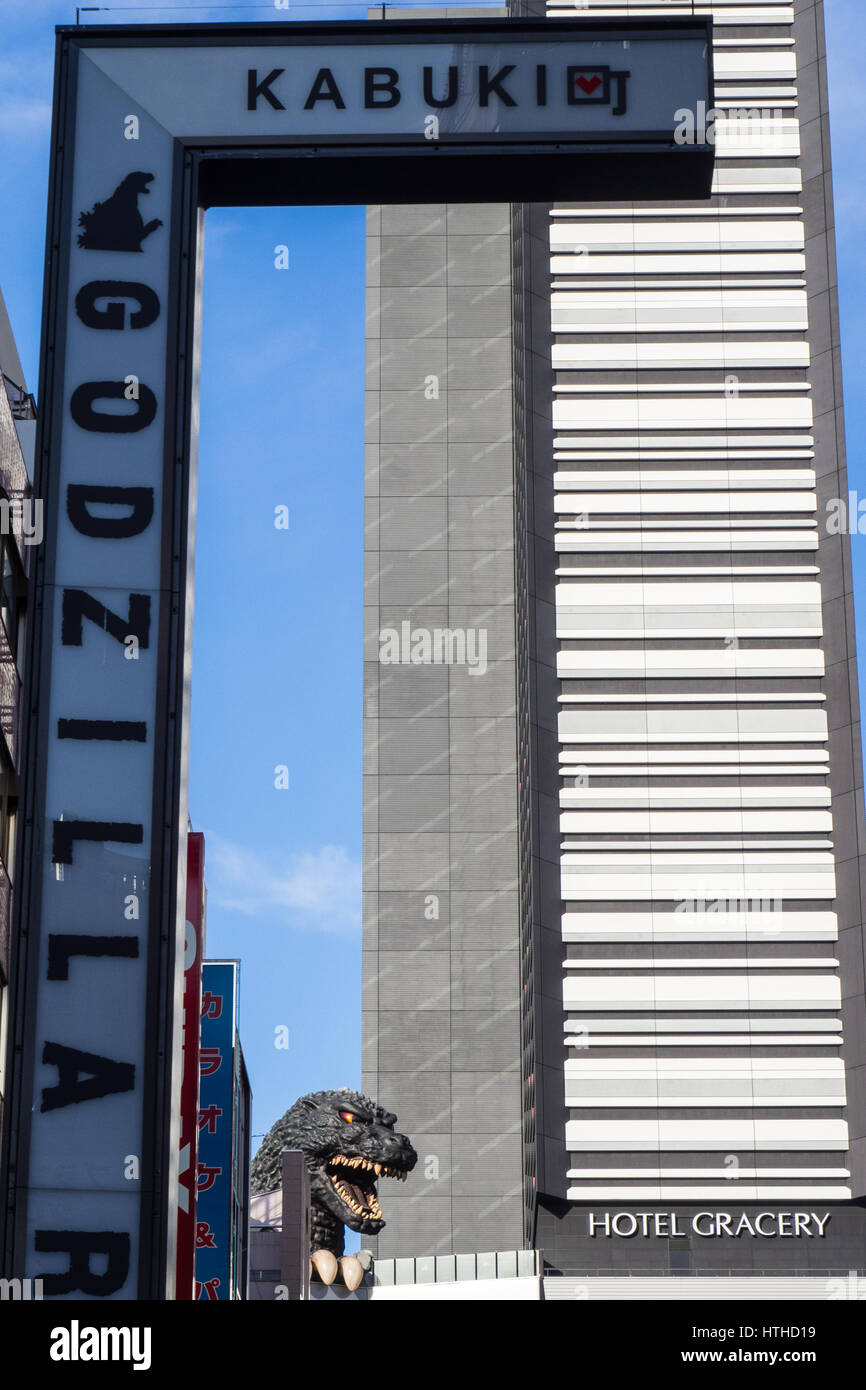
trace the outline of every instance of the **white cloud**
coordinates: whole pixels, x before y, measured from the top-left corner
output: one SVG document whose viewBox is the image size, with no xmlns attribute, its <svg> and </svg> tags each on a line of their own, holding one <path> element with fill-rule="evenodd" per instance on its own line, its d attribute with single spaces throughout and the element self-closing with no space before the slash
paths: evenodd
<svg viewBox="0 0 866 1390">
<path fill-rule="evenodd" d="M 206 218 L 204 241 L 206 257 L 210 260 L 221 258 L 226 243 L 237 234 L 243 235 L 248 230 L 241 222 L 226 220 L 221 215 L 217 218 L 210 216 Z"/>
<path fill-rule="evenodd" d="M 210 905 L 287 926 L 293 929 L 351 935 L 361 928 L 361 865 L 342 846 L 326 845 L 316 851 L 299 854 L 256 851 L 206 831 L 205 877 Z"/>
</svg>

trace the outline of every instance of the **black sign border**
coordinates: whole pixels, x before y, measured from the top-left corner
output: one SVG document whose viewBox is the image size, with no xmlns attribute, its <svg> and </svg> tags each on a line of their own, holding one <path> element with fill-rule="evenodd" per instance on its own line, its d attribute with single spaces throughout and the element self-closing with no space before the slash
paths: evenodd
<svg viewBox="0 0 866 1390">
<path fill-rule="evenodd" d="M 199 297 L 204 209 L 217 205 L 256 205 L 574 200 L 708 197 L 714 161 L 712 145 L 676 146 L 671 130 L 592 139 L 565 132 L 545 138 L 497 143 L 497 157 L 471 137 L 438 142 L 348 138 L 314 144 L 296 136 L 228 142 L 175 138 L 169 235 L 175 251 L 167 313 L 162 539 L 154 746 L 164 753 L 155 765 L 145 1035 L 150 1044 L 143 1081 L 143 1137 L 138 1298 L 158 1300 L 171 1296 L 176 1192 L 170 1187 L 170 1139 L 175 1101 L 171 1088 L 173 1044 L 181 1004 L 173 933 L 179 875 L 177 826 L 183 764 L 184 677 L 192 578 L 188 562 L 195 439 L 193 425 L 199 367 Z M 58 480 L 51 468 L 55 426 L 63 419 L 64 364 L 56 365 L 57 350 L 66 340 L 72 189 L 78 57 L 90 48 L 306 44 L 425 43 L 438 39 L 489 40 L 502 34 L 568 41 L 611 38 L 705 39 L 708 59 L 707 110 L 713 107 L 712 20 L 672 19 L 549 22 L 541 19 L 449 20 L 57 27 L 34 493 L 43 500 L 46 535 L 56 536 L 60 509 Z M 53 645 L 46 628 L 45 590 L 54 583 L 54 551 L 50 544 L 35 549 L 22 704 L 21 765 L 24 770 L 13 902 L 7 1102 L 3 1118 L 0 1232 L 4 1276 L 24 1275 L 30 1101 L 33 1093 L 41 895 L 46 829 L 44 771 L 50 734 L 48 700 Z M 580 169 L 579 199 L 574 197 L 575 168 Z"/>
</svg>

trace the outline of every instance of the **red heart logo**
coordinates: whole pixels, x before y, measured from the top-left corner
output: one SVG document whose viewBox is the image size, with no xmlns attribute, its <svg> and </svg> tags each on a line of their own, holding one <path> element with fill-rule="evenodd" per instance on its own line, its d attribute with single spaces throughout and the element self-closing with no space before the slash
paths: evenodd
<svg viewBox="0 0 866 1390">
<path fill-rule="evenodd" d="M 601 76 L 595 75 L 590 78 L 583 76 L 576 77 L 576 85 L 580 87 L 587 95 L 591 95 L 602 83 Z"/>
</svg>

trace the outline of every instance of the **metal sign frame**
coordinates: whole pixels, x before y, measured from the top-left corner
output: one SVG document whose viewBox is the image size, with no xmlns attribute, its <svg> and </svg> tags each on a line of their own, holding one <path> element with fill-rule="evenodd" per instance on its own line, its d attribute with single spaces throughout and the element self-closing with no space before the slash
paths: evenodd
<svg viewBox="0 0 866 1390">
<path fill-rule="evenodd" d="M 36 558 L 23 729 L 24 798 L 16 877 L 9 1100 L 4 1120 L 3 1265 L 7 1276 L 41 1277 L 47 1298 L 173 1298 L 174 1294 L 186 847 L 186 782 L 194 536 L 200 299 L 204 209 L 212 205 L 570 199 L 708 197 L 714 149 L 674 141 L 675 109 L 713 100 L 710 20 L 635 21 L 508 20 L 120 27 L 58 30 L 35 487 L 44 504 L 47 541 Z M 458 48 L 466 55 L 553 44 L 573 58 L 565 79 L 593 104 L 624 105 L 622 71 L 591 57 L 599 48 L 631 46 L 629 74 L 643 43 L 702 45 L 701 68 L 667 93 L 671 122 L 649 129 L 605 130 L 593 116 L 571 130 L 521 127 L 488 65 L 476 90 L 498 101 L 494 117 L 474 129 L 373 129 L 348 111 L 345 130 L 284 129 L 174 130 L 112 77 L 111 54 L 121 51 L 204 54 L 217 63 L 219 50 L 271 50 L 378 54 L 380 76 L 390 55 Z M 246 102 L 277 110 L 261 93 L 269 74 L 253 69 Z M 364 68 L 364 101 L 374 110 L 383 87 Z M 536 107 L 550 100 L 535 63 Z"/>
</svg>

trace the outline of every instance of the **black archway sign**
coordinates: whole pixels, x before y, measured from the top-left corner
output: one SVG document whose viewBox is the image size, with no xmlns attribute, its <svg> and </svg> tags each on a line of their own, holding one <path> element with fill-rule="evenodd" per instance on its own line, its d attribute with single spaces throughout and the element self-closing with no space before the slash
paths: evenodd
<svg viewBox="0 0 866 1390">
<path fill-rule="evenodd" d="M 184 912 L 186 739 L 190 644 L 188 563 L 194 514 L 202 210 L 212 205 L 707 197 L 713 168 L 712 146 L 682 137 L 682 114 L 713 107 L 710 21 L 573 22 L 444 20 L 421 22 L 69 29 L 58 31 L 35 493 L 45 501 L 46 543 L 38 556 L 24 732 L 25 804 L 18 863 L 10 1098 L 4 1125 L 5 1273 L 42 1279 L 46 1297 L 163 1298 L 173 1296 L 180 993 Z"/>
</svg>

